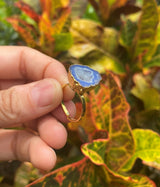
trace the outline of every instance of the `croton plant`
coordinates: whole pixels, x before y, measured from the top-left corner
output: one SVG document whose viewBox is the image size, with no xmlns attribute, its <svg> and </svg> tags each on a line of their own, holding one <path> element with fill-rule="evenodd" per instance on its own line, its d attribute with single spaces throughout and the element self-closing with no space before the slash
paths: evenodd
<svg viewBox="0 0 160 187">
<path fill-rule="evenodd" d="M 160 75 L 160 51 L 159 2 L 155 0 L 86 0 L 80 1 L 66 0 L 40 0 L 41 10 L 37 12 L 29 5 L 19 0 L 14 4 L 23 12 L 7 19 L 12 24 L 13 28 L 17 31 L 28 46 L 35 48 L 61 61 L 67 68 L 69 64 L 78 63 L 88 65 L 97 70 L 102 74 L 103 80 L 100 85 L 90 92 L 85 94 L 87 109 L 85 115 L 79 122 L 75 122 L 64 124 L 68 130 L 69 135 L 67 144 L 64 149 L 57 151 L 58 159 L 56 169 L 46 174 L 33 168 L 29 163 L 25 163 L 18 169 L 15 180 L 15 184 L 20 186 L 27 185 L 27 187 L 52 186 L 56 187 L 60 186 L 67 187 L 102 187 L 106 186 L 117 187 L 151 187 L 160 186 Z M 77 102 L 77 113 L 81 113 L 81 104 Z"/>
</svg>

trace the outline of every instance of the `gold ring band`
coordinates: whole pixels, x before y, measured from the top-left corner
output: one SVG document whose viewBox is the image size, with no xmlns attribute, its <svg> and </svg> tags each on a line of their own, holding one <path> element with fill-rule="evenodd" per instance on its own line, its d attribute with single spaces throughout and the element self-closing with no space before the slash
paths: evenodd
<svg viewBox="0 0 160 187">
<path fill-rule="evenodd" d="M 81 114 L 78 118 L 72 118 L 68 110 L 63 101 L 61 103 L 62 108 L 67 118 L 70 122 L 78 122 L 84 115 L 86 110 L 85 99 L 83 95 L 81 96 L 78 94 L 81 100 L 82 105 L 82 109 Z"/>
</svg>

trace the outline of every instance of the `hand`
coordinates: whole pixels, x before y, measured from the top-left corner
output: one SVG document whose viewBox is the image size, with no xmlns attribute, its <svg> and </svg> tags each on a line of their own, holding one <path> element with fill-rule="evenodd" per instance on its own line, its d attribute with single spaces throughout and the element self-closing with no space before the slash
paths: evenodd
<svg viewBox="0 0 160 187">
<path fill-rule="evenodd" d="M 0 161 L 17 159 L 23 161 L 29 161 L 36 167 L 45 170 L 49 170 L 53 168 L 56 162 L 56 155 L 53 149 L 59 149 L 65 145 L 67 138 L 67 132 L 61 122 L 66 122 L 66 118 L 60 106 L 62 99 L 64 100 L 71 114 L 74 116 L 75 111 L 75 107 L 71 100 L 74 95 L 73 91 L 68 87 L 62 89 L 63 85 L 68 83 L 67 73 L 63 65 L 54 59 L 27 47 L 0 47 L 0 122 Z M 18 130 L 6 129 L 7 127 L 26 127 L 26 130 Z"/>
</svg>

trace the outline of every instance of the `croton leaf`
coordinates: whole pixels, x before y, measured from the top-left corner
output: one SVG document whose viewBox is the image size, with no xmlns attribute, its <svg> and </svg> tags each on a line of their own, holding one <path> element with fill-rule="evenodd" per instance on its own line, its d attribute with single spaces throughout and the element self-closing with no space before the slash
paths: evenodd
<svg viewBox="0 0 160 187">
<path fill-rule="evenodd" d="M 94 163 L 94 164 L 99 165 L 96 167 L 97 173 L 98 176 L 98 173 L 103 182 L 104 180 L 106 185 L 109 184 L 109 186 L 116 187 L 140 187 L 138 186 L 145 187 L 155 187 L 155 183 L 145 176 L 144 176 L 137 174 L 133 174 L 129 175 L 122 173 L 117 174 L 107 169 L 106 166 L 104 162 L 105 158 L 105 151 L 108 141 L 104 139 L 105 140 L 100 139 L 102 140 L 96 140 L 95 139 L 94 144 L 88 144 L 88 147 L 84 147 L 83 148 L 84 150 L 82 151 L 86 152 L 87 155 L 88 153 L 88 157 L 92 158 Z M 94 149 L 96 151 L 91 151 Z M 94 162 L 95 160 L 96 162 L 96 163 Z M 86 148 L 86 150 L 84 149 Z M 98 154 L 99 153 L 101 154 Z"/>
<path fill-rule="evenodd" d="M 124 73 L 124 67 L 114 55 L 117 51 L 118 47 L 118 34 L 115 29 L 109 28 L 105 28 L 96 22 L 90 20 L 81 19 L 72 21 L 72 25 L 70 30 L 73 36 L 74 40 L 74 44 L 70 50 L 69 51 L 72 56 L 76 58 L 79 58 L 82 63 L 82 64 L 86 64 L 93 67 L 93 69 L 95 64 L 97 70 L 101 72 L 104 72 L 106 68 L 107 69 L 114 71 L 118 73 Z"/>
<path fill-rule="evenodd" d="M 113 9 L 119 8 L 125 5 L 127 1 L 128 0 L 113 0 L 115 1 L 111 0 L 109 1 L 114 2 L 112 5 L 112 9 Z"/>
<path fill-rule="evenodd" d="M 76 37 L 75 38 L 77 42 L 80 41 L 84 41 L 85 43 L 89 43 L 100 49 L 108 52 L 112 54 L 115 54 L 116 51 L 118 46 L 118 40 L 117 42 L 118 37 L 118 33 L 114 29 L 108 28 L 102 26 L 98 23 L 90 20 L 82 19 L 77 19 L 72 22 L 71 29 L 72 32 L 75 33 Z"/>
<path fill-rule="evenodd" d="M 20 167 L 16 170 L 16 173 L 14 178 L 15 184 L 13 184 L 17 187 L 26 186 L 31 180 L 33 181 L 37 179 L 38 178 L 42 177 L 42 175 L 37 168 L 34 168 L 32 164 L 28 162 L 23 162 L 25 163 L 22 163 Z"/>
<path fill-rule="evenodd" d="M 103 187 L 103 186 L 100 181 L 99 177 L 94 167 L 94 165 L 87 159 L 85 158 L 77 162 L 60 168 L 48 174 L 28 185 L 25 187 L 31 187 L 29 186 L 36 187 L 50 187 L 48 186 L 60 187 L 58 186 L 65 187 L 69 186 L 71 187 L 76 186 L 81 187 L 88 186 L 99 187 Z"/>
<path fill-rule="evenodd" d="M 46 12 L 51 19 L 53 16 L 54 16 L 56 11 L 55 10 L 59 8 L 63 8 L 67 7 L 70 1 L 68 0 L 57 0 L 59 1 L 55 0 L 57 1 L 53 0 L 55 1 L 51 0 L 40 0 L 42 9 L 43 9 L 43 12 Z"/>
<path fill-rule="evenodd" d="M 144 65 L 144 68 L 159 67 L 160 67 L 160 55 L 158 55 L 154 56 L 149 62 L 148 60 L 148 63 Z"/>
<path fill-rule="evenodd" d="M 123 21 L 123 25 L 120 33 L 120 38 L 119 40 L 121 45 L 127 49 L 129 49 L 130 48 L 134 37 L 136 32 L 137 27 L 136 23 L 132 22 L 131 20 L 127 19 L 124 17 L 122 21 Z"/>
<path fill-rule="evenodd" d="M 24 39 L 28 46 L 32 47 L 36 47 L 37 45 L 37 41 L 35 39 L 38 35 L 38 34 L 34 28 L 34 27 L 29 24 L 26 22 L 22 20 L 17 17 L 10 17 L 12 18 L 8 18 L 7 21 L 12 24 L 13 28 L 18 32 L 19 32 L 19 33 L 23 39 Z"/>
<path fill-rule="evenodd" d="M 156 133 L 151 130 L 138 129 L 134 129 L 133 131 L 133 135 L 135 140 L 135 152 L 123 168 L 123 170 L 125 170 L 127 171 L 131 169 L 136 159 L 139 158 L 143 160 L 143 161 L 150 162 L 151 165 L 151 162 L 157 163 L 158 166 L 160 163 L 160 138 L 159 134 Z M 155 163 L 153 166 L 154 167 Z"/>
<path fill-rule="evenodd" d="M 109 1 L 105 0 L 99 0 L 99 5 L 98 3 L 99 7 L 99 12 L 101 16 L 102 22 L 105 24 L 106 23 L 108 18 L 109 18 L 110 14 L 112 11 L 125 5 L 127 1 L 128 0 L 107 0 Z"/>
<path fill-rule="evenodd" d="M 142 13 L 141 17 L 139 21 L 137 35 L 136 33 L 134 46 L 135 50 L 134 57 L 140 57 L 142 63 L 144 64 L 148 62 L 151 58 L 155 51 L 157 43 L 156 44 L 156 39 L 157 31 L 159 20 L 159 16 L 157 8 L 157 4 L 155 0 L 151 0 L 149 1 L 143 0 Z"/>
<path fill-rule="evenodd" d="M 53 35 L 54 39 L 54 44 L 55 44 L 54 48 L 55 52 L 60 51 L 65 51 L 69 49 L 72 45 L 73 43 L 73 39 L 71 34 L 69 33 L 61 33 Z"/>
<path fill-rule="evenodd" d="M 51 33 L 52 35 L 61 33 L 62 32 L 66 22 L 67 22 L 67 20 L 71 12 L 70 8 L 65 8 L 62 12 L 60 17 L 56 20 L 56 22 L 52 28 L 52 32 Z"/>
<path fill-rule="evenodd" d="M 108 186 L 117 187 L 139 187 L 137 186 L 146 187 L 155 187 L 154 183 L 146 177 L 144 176 L 134 174 L 124 180 L 125 179 L 111 174 L 106 171 L 104 173 L 104 171 L 101 167 L 93 165 L 87 158 L 83 158 L 83 159 L 79 161 L 65 166 L 55 170 L 49 173 L 29 184 L 25 187 L 47 187 L 51 186 L 60 187 L 64 187 L 68 186 L 72 187 L 76 186 L 81 187 L 87 186 L 98 187 Z"/>
<path fill-rule="evenodd" d="M 38 22 L 40 18 L 40 16 L 27 4 L 22 1 L 17 1 L 15 4 L 15 6 L 22 10 L 24 12 L 31 18 L 35 21 Z"/>
<path fill-rule="evenodd" d="M 90 97 L 92 117 L 95 125 L 97 126 L 97 129 L 103 129 L 108 131 L 109 135 L 109 139 L 101 140 L 96 140 L 90 143 L 85 144 L 82 146 L 82 150 L 83 154 L 87 156 L 91 161 L 98 165 L 105 164 L 108 168 L 114 172 L 118 172 L 123 165 L 124 165 L 134 152 L 134 143 L 130 127 L 128 122 L 127 115 L 129 110 L 129 106 L 121 90 L 114 79 L 113 75 L 108 71 L 106 79 L 107 80 L 106 85 L 101 84 L 100 87 L 90 92 Z"/>
<path fill-rule="evenodd" d="M 130 176 L 130 180 L 122 180 L 121 178 L 111 179 L 113 180 L 110 184 L 110 186 L 115 187 L 156 187 L 155 183 L 152 181 L 147 177 L 142 175 L 133 174 L 131 175 Z"/>
<path fill-rule="evenodd" d="M 48 41 L 51 43 L 55 42 L 54 41 L 53 37 L 51 33 L 52 33 L 52 24 L 50 19 L 49 18 L 48 14 L 45 12 L 44 12 L 41 17 L 39 24 L 39 31 L 40 35 L 39 40 L 40 46 L 44 46 L 44 44 Z"/>
<path fill-rule="evenodd" d="M 105 0 L 99 0 L 99 9 L 101 16 L 102 22 L 104 22 L 105 23 L 109 16 L 110 10 L 109 4 L 110 0 L 109 2 Z"/>
<path fill-rule="evenodd" d="M 142 100 L 144 104 L 144 108 L 147 110 L 155 110 L 160 109 L 160 97 L 159 93 L 155 88 L 151 88 L 149 84 L 143 76 L 142 74 L 137 74 L 134 76 L 134 80 L 135 86 L 132 88 L 131 93 L 135 96 Z"/>
<path fill-rule="evenodd" d="M 97 70 L 101 73 L 104 73 L 106 69 L 109 70 L 110 70 L 118 74 L 124 74 L 125 71 L 123 66 L 119 63 L 118 59 L 117 59 L 113 57 L 112 58 L 106 55 L 100 51 L 96 50 L 93 50 L 89 52 L 86 51 L 87 54 L 84 56 L 80 58 L 79 57 L 79 61 L 83 63 L 84 65 L 88 65 L 92 68 Z M 82 45 L 81 44 L 81 48 L 83 50 L 78 52 L 80 53 L 84 51 L 84 49 Z M 92 47 L 87 48 L 90 50 L 91 48 Z M 77 49 L 78 48 L 74 49 L 77 50 Z"/>
</svg>

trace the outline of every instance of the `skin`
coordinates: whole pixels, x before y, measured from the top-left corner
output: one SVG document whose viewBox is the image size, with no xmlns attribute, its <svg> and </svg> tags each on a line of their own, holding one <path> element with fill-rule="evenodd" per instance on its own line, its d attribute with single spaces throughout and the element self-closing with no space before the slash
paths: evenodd
<svg viewBox="0 0 160 187">
<path fill-rule="evenodd" d="M 29 161 L 36 167 L 43 170 L 49 170 L 53 168 L 56 162 L 56 155 L 54 149 L 60 149 L 65 145 L 67 138 L 67 133 L 62 123 L 67 122 L 65 115 L 60 105 L 62 100 L 65 101 L 65 104 L 73 117 L 75 114 L 75 106 L 71 100 L 74 96 L 74 93 L 68 86 L 64 87 L 68 82 L 67 72 L 62 64 L 54 59 L 43 54 L 33 49 L 25 47 L 2 46 L 4 47 L 0 47 L 0 161 L 11 160 Z M 8 129 L 11 127 L 25 127 L 24 130 L 18 130 Z"/>
</svg>

